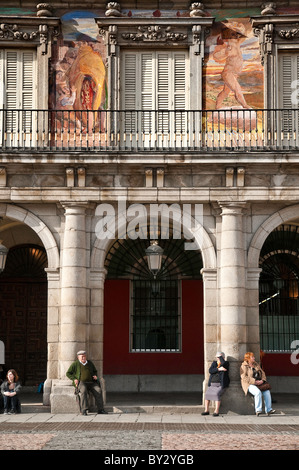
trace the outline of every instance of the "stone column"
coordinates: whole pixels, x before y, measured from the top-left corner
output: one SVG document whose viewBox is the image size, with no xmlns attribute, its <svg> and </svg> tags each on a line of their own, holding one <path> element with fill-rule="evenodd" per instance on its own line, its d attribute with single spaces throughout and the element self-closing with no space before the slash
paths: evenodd
<svg viewBox="0 0 299 470">
<path fill-rule="evenodd" d="M 208 384 L 209 374 L 209 368 L 215 356 L 216 351 L 218 347 L 218 310 L 217 283 L 217 270 L 215 269 L 203 268 L 201 272 L 202 274 L 204 290 L 204 367 L 203 397 L 203 405 L 204 403 L 204 396 Z"/>
<path fill-rule="evenodd" d="M 60 273 L 58 269 L 46 268 L 48 282 L 48 286 L 47 331 L 48 354 L 47 367 L 47 378 L 44 384 L 43 395 L 43 405 L 50 405 L 50 396 L 53 379 L 57 379 L 59 372 L 59 363 L 58 359 L 59 349 L 59 329 L 60 307 Z"/>
<path fill-rule="evenodd" d="M 103 366 L 104 324 L 104 285 L 107 272 L 105 268 L 93 268 L 91 271 L 89 280 L 91 296 L 90 305 L 89 338 L 89 352 L 96 366 L 101 383 L 103 394 L 104 404 L 106 401 L 106 386 L 103 377 Z"/>
<path fill-rule="evenodd" d="M 221 407 L 221 411 L 233 411 L 239 413 L 247 412 L 248 404 L 240 383 L 240 366 L 247 348 L 246 303 L 246 243 L 244 225 L 244 215 L 245 203 L 226 202 L 220 203 L 222 220 L 221 231 L 221 241 L 219 271 L 220 275 L 219 279 L 220 325 L 219 323 L 220 337 L 219 348 L 225 353 L 230 365 L 230 379 L 231 381 L 229 389 L 224 395 Z"/>
<path fill-rule="evenodd" d="M 62 204 L 65 211 L 65 216 L 64 233 L 62 238 L 61 261 L 61 282 L 59 338 L 58 365 L 58 379 L 52 381 L 50 400 L 52 413 L 69 413 L 78 412 L 78 406 L 74 394 L 74 390 L 71 382 L 66 376 L 66 372 L 70 365 L 76 358 L 77 351 L 81 349 L 86 349 L 88 345 L 87 328 L 88 321 L 87 314 L 88 309 L 87 268 L 88 267 L 86 227 L 86 213 L 87 203 L 74 202 Z"/>
<path fill-rule="evenodd" d="M 252 351 L 257 359 L 259 358 L 260 354 L 260 341 L 259 310 L 259 284 L 260 274 L 262 270 L 261 268 L 249 268 L 247 271 L 247 298 L 246 302 L 247 308 L 247 317 L 246 321 L 247 325 L 247 341 L 248 351 Z"/>
<path fill-rule="evenodd" d="M 87 253 L 85 212 L 87 205 L 84 203 L 69 203 L 64 205 L 65 213 L 65 223 L 63 241 L 61 273 L 61 308 L 60 331 L 60 378 L 65 379 L 65 374 L 71 362 L 76 359 L 76 354 L 79 349 L 86 349 L 87 345 L 87 300 L 88 302 L 86 273 L 88 264 Z"/>
</svg>

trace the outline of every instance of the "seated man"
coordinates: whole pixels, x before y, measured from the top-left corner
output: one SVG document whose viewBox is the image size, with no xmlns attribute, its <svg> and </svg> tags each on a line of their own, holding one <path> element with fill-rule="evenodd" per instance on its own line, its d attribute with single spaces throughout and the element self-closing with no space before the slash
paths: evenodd
<svg viewBox="0 0 299 470">
<path fill-rule="evenodd" d="M 73 381 L 73 385 L 77 388 L 80 406 L 80 410 L 81 414 L 86 416 L 88 408 L 88 392 L 91 391 L 95 398 L 98 412 L 100 414 L 106 413 L 103 403 L 102 391 L 98 381 L 97 371 L 92 361 L 87 360 L 86 351 L 78 351 L 77 356 L 77 360 L 71 364 L 66 374 L 69 379 Z"/>
</svg>

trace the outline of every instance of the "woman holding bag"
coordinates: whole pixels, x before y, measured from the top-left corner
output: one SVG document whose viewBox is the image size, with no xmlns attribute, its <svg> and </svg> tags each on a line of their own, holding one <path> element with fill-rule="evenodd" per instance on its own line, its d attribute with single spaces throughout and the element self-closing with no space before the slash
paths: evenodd
<svg viewBox="0 0 299 470">
<path fill-rule="evenodd" d="M 241 366 L 240 372 L 241 378 L 241 385 L 246 396 L 248 392 L 254 396 L 255 406 L 255 412 L 258 417 L 262 412 L 262 396 L 265 404 L 265 412 L 268 416 L 276 412 L 272 408 L 272 399 L 270 391 L 270 387 L 267 381 L 266 376 L 264 372 L 256 361 L 253 352 L 247 352 L 244 356 L 244 361 Z"/>
</svg>

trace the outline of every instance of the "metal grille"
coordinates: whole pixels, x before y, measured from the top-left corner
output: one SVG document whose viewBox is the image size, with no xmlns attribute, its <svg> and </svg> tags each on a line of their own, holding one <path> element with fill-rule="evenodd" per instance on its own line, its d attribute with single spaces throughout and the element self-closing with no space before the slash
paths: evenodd
<svg viewBox="0 0 299 470">
<path fill-rule="evenodd" d="M 273 282 L 265 280 L 260 282 L 260 338 L 262 351 L 290 351 L 292 342 L 299 338 L 299 311 L 298 288 L 298 280 L 293 280 L 275 279 Z"/>
<path fill-rule="evenodd" d="M 134 280 L 132 284 L 131 299 L 132 303 L 131 314 L 131 351 L 179 351 L 181 341 L 181 301 L 179 280 L 168 280 L 164 281 L 150 280 L 146 281 Z"/>
<path fill-rule="evenodd" d="M 298 339 L 299 335 L 299 301 L 298 297 L 299 287 L 299 227 L 295 225 L 282 224 L 272 231 L 266 239 L 261 251 L 260 265 L 262 269 L 259 292 L 260 300 L 259 304 L 260 308 L 260 336 L 261 348 L 265 351 L 275 351 L 280 352 L 292 350 L 292 342 Z"/>
</svg>

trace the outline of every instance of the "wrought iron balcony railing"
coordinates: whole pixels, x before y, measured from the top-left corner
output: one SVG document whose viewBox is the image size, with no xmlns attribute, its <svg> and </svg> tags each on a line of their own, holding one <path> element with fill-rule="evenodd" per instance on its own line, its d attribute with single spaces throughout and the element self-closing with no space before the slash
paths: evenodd
<svg viewBox="0 0 299 470">
<path fill-rule="evenodd" d="M 0 114 L 0 150 L 4 151 L 17 150 L 28 151 L 32 150 L 57 151 L 85 151 L 92 150 L 101 152 L 118 151 L 200 151 L 209 152 L 225 150 L 262 151 L 299 150 L 299 109 L 230 109 L 193 111 L 183 110 L 177 111 L 161 110 L 157 111 L 147 110 L 104 111 L 74 110 L 33 110 L 23 109 L 9 110 L 1 109 Z"/>
</svg>

